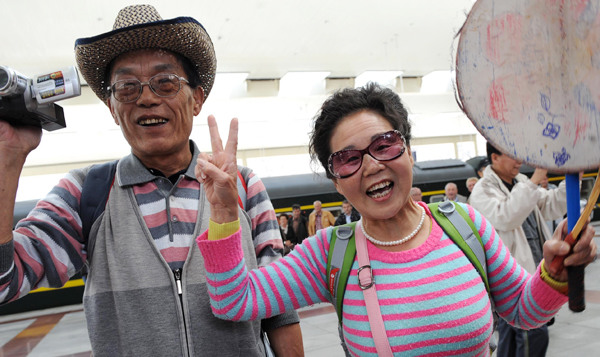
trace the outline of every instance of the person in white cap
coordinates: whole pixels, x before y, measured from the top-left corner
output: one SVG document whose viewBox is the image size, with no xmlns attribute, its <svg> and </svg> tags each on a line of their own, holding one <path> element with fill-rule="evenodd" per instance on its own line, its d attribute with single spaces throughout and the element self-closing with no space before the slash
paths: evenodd
<svg viewBox="0 0 600 357">
<path fill-rule="evenodd" d="M 296 312 L 260 322 L 231 323 L 218 319 L 212 314 L 206 286 L 206 274 L 200 253 L 194 246 L 194 238 L 208 226 L 210 212 L 203 186 L 195 177 L 194 167 L 200 150 L 190 138 L 193 121 L 210 92 L 215 78 L 216 58 L 212 42 L 204 27 L 193 18 L 185 17 L 163 20 L 153 6 L 136 4 L 120 10 L 112 31 L 75 41 L 75 55 L 80 72 L 92 90 L 109 108 L 113 118 L 131 147 L 131 154 L 119 160 L 108 185 L 94 185 L 92 191 L 107 190 L 108 198 L 94 207 L 104 211 L 89 224 L 84 213 L 86 179 L 97 166 L 70 171 L 16 228 L 12 230 L 12 216 L 19 177 L 26 158 L 41 140 L 41 129 L 34 127 L 17 127 L 0 120 L 0 273 L 0 302 L 13 301 L 40 287 L 60 287 L 87 264 L 88 272 L 83 300 L 93 356 L 266 356 L 268 347 L 262 331 L 266 331 L 274 351 L 279 356 L 303 356 L 301 333 Z M 238 167 L 238 173 L 246 188 L 240 191 L 239 209 L 245 210 L 241 224 L 246 264 L 252 269 L 280 258 L 283 247 L 274 211 L 262 182 L 248 168 Z M 277 309 L 277 302 L 273 300 L 271 309 Z"/>
</svg>

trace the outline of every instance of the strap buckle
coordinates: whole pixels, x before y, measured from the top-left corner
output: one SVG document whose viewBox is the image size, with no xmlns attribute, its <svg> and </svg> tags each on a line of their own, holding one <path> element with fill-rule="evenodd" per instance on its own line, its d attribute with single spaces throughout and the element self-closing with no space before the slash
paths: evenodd
<svg viewBox="0 0 600 357">
<path fill-rule="evenodd" d="M 360 266 L 357 272 L 358 284 L 361 289 L 364 290 L 371 288 L 375 283 L 371 266 L 370 265 Z M 367 283 L 365 284 L 364 285 L 361 281 L 360 274 L 362 270 L 369 268 L 370 274 L 369 279 Z"/>
<path fill-rule="evenodd" d="M 449 201 L 444 201 L 439 203 L 438 208 L 439 211 L 447 215 L 448 214 L 449 214 L 456 210 L 455 209 L 454 202 L 447 200 Z"/>
</svg>

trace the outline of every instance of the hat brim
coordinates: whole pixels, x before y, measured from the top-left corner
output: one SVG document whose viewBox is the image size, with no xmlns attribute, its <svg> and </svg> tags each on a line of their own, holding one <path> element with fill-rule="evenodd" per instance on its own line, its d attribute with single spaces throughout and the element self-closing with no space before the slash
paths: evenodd
<svg viewBox="0 0 600 357">
<path fill-rule="evenodd" d="M 208 34 L 202 25 L 194 19 L 189 17 L 178 17 L 178 18 L 131 26 L 108 32 L 94 37 L 77 39 L 75 43 L 75 51 L 76 61 L 82 75 L 95 94 L 105 103 L 111 93 L 106 89 L 110 83 L 106 83 L 108 67 L 112 61 L 120 55 L 134 50 L 154 48 L 167 50 L 182 55 L 190 60 L 198 75 L 206 98 L 212 89 L 216 71 L 216 58 L 212 42 Z"/>
</svg>

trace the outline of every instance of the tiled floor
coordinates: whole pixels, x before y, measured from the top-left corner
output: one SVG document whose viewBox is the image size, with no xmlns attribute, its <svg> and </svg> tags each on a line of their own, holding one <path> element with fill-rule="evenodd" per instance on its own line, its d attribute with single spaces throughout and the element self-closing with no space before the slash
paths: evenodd
<svg viewBox="0 0 600 357">
<path fill-rule="evenodd" d="M 0 357 L 38 356 L 51 357 L 87 357 L 91 355 L 84 317 L 81 305 L 73 305 L 65 307 L 0 317 Z M 550 327 L 550 346 L 547 357 L 579 356 L 600 356 L 600 260 L 586 268 L 586 310 L 581 313 L 573 313 L 565 306 L 558 315 L 555 324 Z M 337 331 L 337 318 L 332 306 L 325 304 L 319 304 L 315 306 L 299 309 L 306 356 L 317 357 L 343 357 Z M 600 245 L 600 238 L 595 239 Z"/>
</svg>

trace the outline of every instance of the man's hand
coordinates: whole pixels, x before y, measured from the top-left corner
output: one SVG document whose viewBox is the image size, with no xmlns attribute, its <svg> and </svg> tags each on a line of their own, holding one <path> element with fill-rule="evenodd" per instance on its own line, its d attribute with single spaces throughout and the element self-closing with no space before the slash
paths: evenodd
<svg viewBox="0 0 600 357">
<path fill-rule="evenodd" d="M 273 330 L 268 330 L 267 333 L 272 349 L 277 357 L 300 357 L 304 356 L 303 343 L 302 335 L 300 325 L 298 322 L 293 324 L 285 325 Z"/>
<path fill-rule="evenodd" d="M 592 262 L 596 259 L 597 247 L 593 239 L 595 232 L 594 228 L 589 224 L 589 220 L 583 228 L 573 249 L 571 254 L 565 258 L 564 262 L 558 267 L 552 267 L 552 262 L 555 256 L 565 256 L 571 251 L 571 247 L 563 241 L 568 232 L 567 225 L 567 221 L 565 218 L 559 225 L 554 233 L 553 238 L 545 242 L 543 249 L 544 261 L 546 270 L 554 280 L 561 281 L 567 281 L 567 271 L 563 267 L 572 266 L 586 265 Z"/>
<path fill-rule="evenodd" d="M 540 184 L 543 180 L 547 178 L 547 170 L 545 169 L 540 168 L 536 168 L 530 180 L 530 181 L 536 185 L 540 185 Z"/>
<path fill-rule="evenodd" d="M 28 154 L 39 145 L 41 138 L 41 128 L 30 126 L 14 127 L 5 121 L 0 120 L 0 228 L 0 245 L 9 242 L 12 238 L 13 212 L 19 178 L 24 164 Z"/>
<path fill-rule="evenodd" d="M 217 223 L 226 223 L 234 221 L 238 219 L 237 166 L 236 156 L 238 137 L 238 122 L 236 118 L 231 120 L 228 139 L 224 149 L 222 142 L 214 116 L 210 115 L 208 118 L 208 124 L 211 138 L 212 154 L 201 153 L 198 158 L 195 170 L 195 174 L 198 180 L 204 184 L 204 188 L 206 195 L 211 207 L 211 219 Z"/>
<path fill-rule="evenodd" d="M 5 121 L 0 120 L 0 151 L 2 155 L 9 155 L 12 157 L 25 157 L 38 146 L 41 140 L 41 127 L 27 126 L 15 127 Z"/>
</svg>

